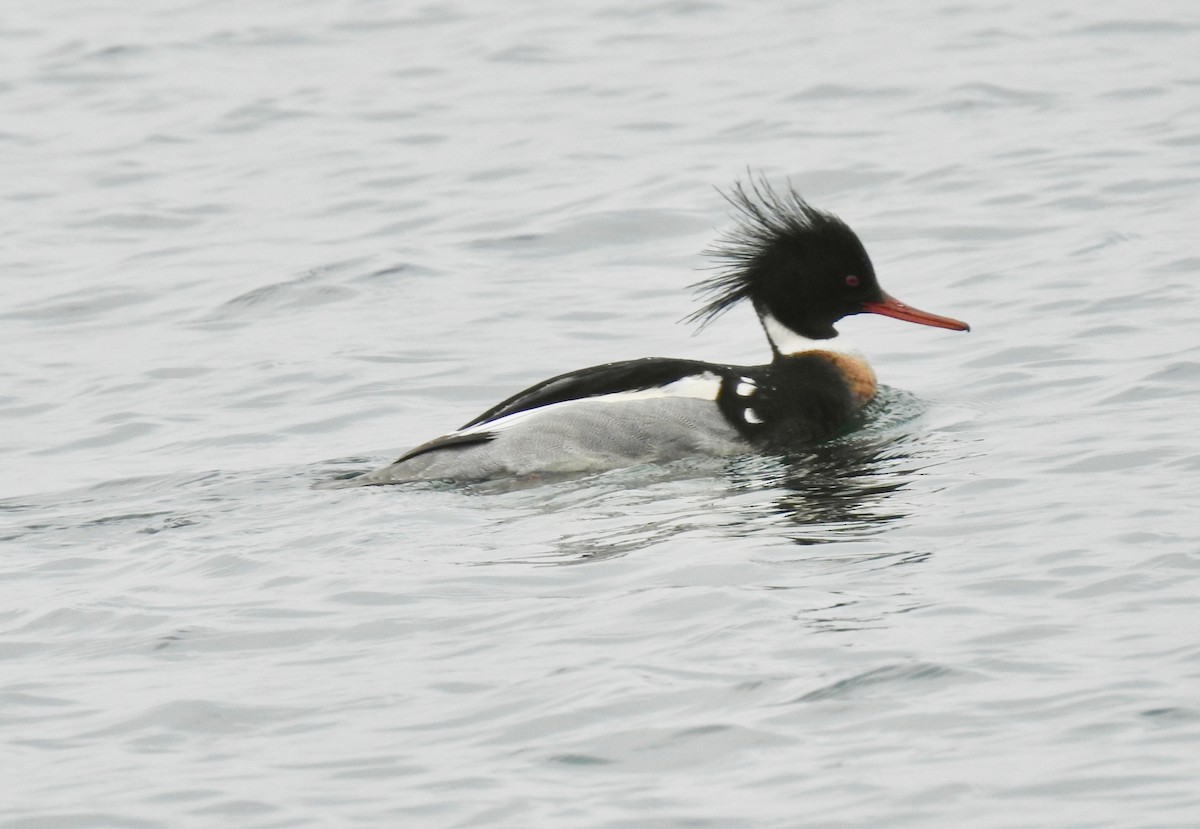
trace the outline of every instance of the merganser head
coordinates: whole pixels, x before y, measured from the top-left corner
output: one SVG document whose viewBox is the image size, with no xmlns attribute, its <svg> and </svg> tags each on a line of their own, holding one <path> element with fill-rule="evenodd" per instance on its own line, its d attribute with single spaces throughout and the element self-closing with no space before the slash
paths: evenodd
<svg viewBox="0 0 1200 829">
<path fill-rule="evenodd" d="M 838 336 L 833 324 L 845 316 L 862 313 L 875 313 L 925 325 L 965 331 L 970 327 L 961 321 L 921 311 L 890 297 L 878 284 L 870 258 L 856 234 L 838 217 L 810 206 L 793 189 L 778 193 L 763 179 L 746 186 L 737 182 L 725 197 L 735 208 L 738 225 L 706 253 L 717 261 L 717 274 L 693 286 L 709 301 L 687 319 L 704 325 L 740 301 L 749 299 L 769 332 L 775 322 L 801 337 L 814 341 Z"/>
</svg>

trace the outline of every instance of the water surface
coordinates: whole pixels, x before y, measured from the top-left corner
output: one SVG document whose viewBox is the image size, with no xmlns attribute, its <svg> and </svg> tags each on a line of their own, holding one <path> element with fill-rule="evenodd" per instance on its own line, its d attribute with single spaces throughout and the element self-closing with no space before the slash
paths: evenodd
<svg viewBox="0 0 1200 829">
<path fill-rule="evenodd" d="M 810 827 L 1191 827 L 1200 823 L 1200 638 L 1198 632 L 1200 336 L 1195 326 L 1200 20 L 1188 4 L 617 3 L 391 4 L 274 2 L 23 4 L 0 33 L 3 159 L 0 483 L 0 746 L 6 761 L 0 827 L 353 826 Z M 383 462 L 541 378 L 593 363 L 652 355 L 758 363 L 766 344 L 746 308 L 694 336 L 681 324 L 704 248 L 729 221 L 718 192 L 750 168 L 795 186 L 859 230 L 889 291 L 913 304 L 970 321 L 969 336 L 861 316 L 843 324 L 887 385 L 865 430 L 791 458 L 685 463 L 520 486 L 313 489 L 315 483 Z"/>
</svg>

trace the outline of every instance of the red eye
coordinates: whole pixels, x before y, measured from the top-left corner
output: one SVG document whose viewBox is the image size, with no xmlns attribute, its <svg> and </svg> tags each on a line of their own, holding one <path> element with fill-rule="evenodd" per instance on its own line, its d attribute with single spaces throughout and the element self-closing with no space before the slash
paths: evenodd
<svg viewBox="0 0 1200 829">
<path fill-rule="evenodd" d="M 845 284 L 849 287 L 858 287 L 860 283 L 859 278 L 853 275 L 850 275 L 845 278 Z"/>
</svg>

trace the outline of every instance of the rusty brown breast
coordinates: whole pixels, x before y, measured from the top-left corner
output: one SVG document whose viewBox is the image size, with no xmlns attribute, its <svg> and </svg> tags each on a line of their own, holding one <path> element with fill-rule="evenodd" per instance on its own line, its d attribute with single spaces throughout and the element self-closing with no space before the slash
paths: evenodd
<svg viewBox="0 0 1200 829">
<path fill-rule="evenodd" d="M 826 360 L 832 364 L 845 379 L 858 408 L 865 406 L 875 395 L 877 388 L 876 376 L 865 359 L 849 353 L 820 350 L 813 350 L 805 353 Z"/>
</svg>

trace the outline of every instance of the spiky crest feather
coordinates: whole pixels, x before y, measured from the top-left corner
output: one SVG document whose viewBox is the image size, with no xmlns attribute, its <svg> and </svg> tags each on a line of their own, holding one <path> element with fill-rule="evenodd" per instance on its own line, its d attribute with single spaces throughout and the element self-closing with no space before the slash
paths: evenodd
<svg viewBox="0 0 1200 829">
<path fill-rule="evenodd" d="M 735 226 L 702 254 L 716 262 L 712 267 L 716 274 L 692 285 L 693 291 L 705 301 L 704 305 L 683 319 L 689 323 L 698 323 L 700 330 L 730 308 L 753 296 L 758 267 L 769 247 L 789 238 L 801 237 L 821 225 L 846 227 L 839 218 L 809 205 L 789 182 L 785 192 L 776 191 L 765 177 L 750 177 L 749 184 L 735 182 L 728 192 L 718 191 L 734 209 Z"/>
</svg>

